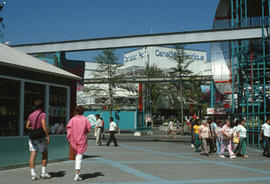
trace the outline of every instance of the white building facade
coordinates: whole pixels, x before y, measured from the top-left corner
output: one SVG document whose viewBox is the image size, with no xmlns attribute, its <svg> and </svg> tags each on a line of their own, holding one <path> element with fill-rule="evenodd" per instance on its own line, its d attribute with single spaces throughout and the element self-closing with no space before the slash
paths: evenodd
<svg viewBox="0 0 270 184">
<path fill-rule="evenodd" d="M 146 69 L 147 65 L 155 65 L 166 74 L 168 72 L 173 68 L 177 66 L 177 62 L 173 61 L 173 57 L 176 51 L 174 48 L 162 47 L 145 47 L 140 49 L 135 50 L 125 53 L 123 57 L 124 61 L 123 66 L 119 68 L 119 73 L 125 73 L 125 76 L 129 77 L 132 76 L 136 77 L 140 76 L 142 72 L 138 72 Z M 207 55 L 206 51 L 192 50 L 185 50 L 185 53 L 190 56 L 190 57 L 193 62 L 189 65 L 188 69 L 197 75 L 212 75 L 212 64 L 207 61 Z M 121 84 L 116 86 L 115 95 L 118 98 L 138 98 L 138 84 Z M 78 104 L 85 105 L 94 105 L 98 101 L 90 93 L 86 93 L 83 91 L 78 91 L 77 100 Z M 95 73 L 101 72 L 98 69 L 98 63 L 86 62 L 85 65 L 85 71 L 84 78 L 95 78 Z M 106 97 L 106 92 L 108 89 L 108 84 L 96 84 L 90 86 L 95 88 L 95 87 L 100 89 L 100 97 Z M 135 90 L 129 90 L 133 88 Z"/>
<path fill-rule="evenodd" d="M 169 70 L 172 68 L 176 67 L 176 63 L 173 59 L 173 57 L 176 51 L 174 48 L 160 47 L 147 47 L 140 49 L 126 53 L 124 56 L 124 64 L 122 68 L 120 69 L 136 68 L 146 69 L 147 63 L 150 67 L 152 65 L 156 65 L 159 69 L 164 70 Z M 188 69 L 192 71 L 194 74 L 199 75 L 212 75 L 212 64 L 209 62 L 207 62 L 207 54 L 205 51 L 191 50 L 185 50 L 185 53 L 194 61 L 189 65 Z"/>
</svg>

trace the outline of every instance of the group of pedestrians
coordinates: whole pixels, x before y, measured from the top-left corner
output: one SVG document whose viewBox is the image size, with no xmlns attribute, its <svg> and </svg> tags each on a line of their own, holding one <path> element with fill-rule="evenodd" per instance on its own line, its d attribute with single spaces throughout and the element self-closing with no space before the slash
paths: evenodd
<svg viewBox="0 0 270 184">
<path fill-rule="evenodd" d="M 192 136 L 191 146 L 195 147 L 195 151 L 207 156 L 215 153 L 222 158 L 225 158 L 224 152 L 227 150 L 230 158 L 236 158 L 237 156 L 241 156 L 245 158 L 249 158 L 246 151 L 247 141 L 247 130 L 245 126 L 246 122 L 244 119 L 235 121 L 232 126 L 230 120 L 224 120 L 226 121 L 218 120 L 213 121 L 209 118 L 206 120 L 194 119 L 194 121 L 191 132 L 193 132 Z M 269 153 L 270 145 L 270 118 L 261 126 L 260 138 L 263 144 L 263 155 L 269 157 L 270 157 L 270 151 Z"/>
<path fill-rule="evenodd" d="M 195 151 L 207 156 L 215 153 L 222 158 L 225 158 L 224 152 L 227 148 L 230 158 L 234 158 L 237 156 L 249 157 L 246 152 L 247 138 L 247 130 L 245 127 L 245 119 L 234 122 L 234 126 L 231 126 L 231 122 L 228 120 L 225 121 L 219 120 L 212 121 L 212 119 L 202 120 L 198 119 L 194 115 L 191 122 L 192 126 L 191 133 L 192 131 L 192 147 L 195 147 Z M 37 152 L 42 152 L 42 168 L 40 178 L 48 179 L 52 177 L 46 170 L 48 159 L 48 152 L 47 145 L 49 144 L 50 140 L 49 132 L 46 123 L 46 115 L 42 110 L 44 106 L 41 100 L 34 101 L 34 107 L 35 111 L 29 115 L 26 127 L 30 132 L 29 146 L 30 156 L 29 163 L 32 181 L 38 179 L 35 169 L 35 160 Z M 67 138 L 76 155 L 75 158 L 75 172 L 74 181 L 81 181 L 80 173 L 83 156 L 87 149 L 88 144 L 87 141 L 87 133 L 91 133 L 91 125 L 88 119 L 83 114 L 85 109 L 81 106 L 76 106 L 76 115 L 72 117 L 67 126 Z M 264 148 L 263 155 L 269 157 L 270 139 L 270 118 L 262 126 L 260 135 Z M 104 122 L 97 113 L 95 126 L 96 136 L 96 145 L 101 146 L 101 136 L 104 129 Z M 118 129 L 117 124 L 114 122 L 112 117 L 110 117 L 110 123 L 109 128 L 110 136 L 106 145 L 109 146 L 112 140 L 115 146 L 118 146 L 115 136 L 115 134 Z M 172 120 L 169 125 L 172 134 L 174 130 Z"/>
<path fill-rule="evenodd" d="M 96 144 L 97 146 L 101 146 L 102 144 L 102 139 L 104 139 L 104 128 L 105 124 L 103 120 L 98 113 L 97 115 L 96 113 L 96 121 L 95 128 Z M 113 141 L 115 146 L 118 146 L 115 136 L 117 129 L 119 133 L 119 129 L 117 125 L 114 121 L 113 117 L 110 117 L 109 120 L 110 122 L 109 127 L 109 131 L 110 135 L 107 144 L 106 142 L 106 146 L 109 146 L 111 142 L 112 141 Z"/>
<path fill-rule="evenodd" d="M 195 147 L 195 151 L 202 153 L 200 154 L 208 156 L 215 153 L 222 158 L 225 158 L 224 152 L 227 150 L 231 159 L 240 156 L 247 158 L 248 156 L 246 152 L 247 138 L 247 130 L 244 125 L 245 125 L 245 120 L 236 121 L 232 127 L 230 120 L 224 120 L 226 121 L 218 120 L 213 121 L 209 117 L 207 120 L 203 120 L 197 119 L 194 120 L 194 124 L 191 132 L 193 133 L 192 138 L 191 147 Z"/>
<path fill-rule="evenodd" d="M 34 112 L 29 115 L 26 127 L 30 132 L 29 145 L 30 156 L 29 163 L 31 175 L 31 179 L 34 181 L 38 178 L 35 169 L 35 160 L 37 152 L 42 152 L 42 169 L 41 173 L 40 178 L 48 179 L 52 177 L 46 170 L 48 159 L 48 150 L 47 145 L 49 144 L 50 140 L 49 132 L 46 123 L 46 113 L 43 112 L 43 105 L 42 101 L 38 100 L 34 102 Z M 88 144 L 87 141 L 87 133 L 92 133 L 91 126 L 92 126 L 88 119 L 83 115 L 84 111 L 84 106 L 76 106 L 76 116 L 72 117 L 67 126 L 67 139 L 69 142 L 75 153 L 75 173 L 74 180 L 78 181 L 82 180 L 80 173 L 83 156 L 87 149 Z M 96 135 L 96 141 L 97 145 L 101 145 L 101 141 L 102 127 L 104 128 L 104 124 L 102 124 L 102 120 L 99 115 L 96 115 L 96 123 L 95 127 Z M 109 146 L 112 140 L 116 146 L 118 146 L 117 142 L 115 138 L 115 133 L 118 128 L 112 117 L 110 117 L 110 123 L 109 128 L 110 136 L 108 141 L 106 145 Z"/>
</svg>

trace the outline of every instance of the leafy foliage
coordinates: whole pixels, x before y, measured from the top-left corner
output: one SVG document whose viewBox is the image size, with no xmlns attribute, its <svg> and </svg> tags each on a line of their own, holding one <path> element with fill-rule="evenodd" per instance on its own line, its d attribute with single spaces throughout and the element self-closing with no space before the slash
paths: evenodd
<svg viewBox="0 0 270 184">
<path fill-rule="evenodd" d="M 157 113 L 158 106 L 158 102 L 162 96 L 161 94 L 163 90 L 163 88 L 161 83 L 148 83 L 145 85 L 146 91 L 149 93 L 145 96 L 150 103 L 149 104 L 151 108 L 151 110 L 154 114 Z M 159 69 L 157 65 L 154 64 L 154 65 L 149 66 L 148 64 L 144 73 L 146 77 L 159 77 L 163 76 L 163 74 L 162 70 Z"/>
<path fill-rule="evenodd" d="M 85 87 L 85 92 L 95 97 L 99 97 L 102 96 L 105 98 L 101 98 L 97 99 L 99 104 L 103 105 L 107 105 L 109 108 L 110 112 L 112 112 L 113 105 L 115 102 L 114 98 L 116 85 L 115 85 L 119 80 L 123 78 L 123 76 L 117 73 L 117 69 L 122 65 L 118 63 L 119 58 L 116 54 L 114 49 L 106 49 L 101 52 L 98 56 L 94 57 L 94 62 L 98 63 L 98 67 L 97 69 L 98 71 L 93 74 L 95 78 L 105 78 L 109 80 L 108 84 L 96 85 L 90 85 L 87 87 Z M 104 89 L 108 89 L 105 92 Z M 103 87 L 106 86 L 108 87 Z"/>
</svg>

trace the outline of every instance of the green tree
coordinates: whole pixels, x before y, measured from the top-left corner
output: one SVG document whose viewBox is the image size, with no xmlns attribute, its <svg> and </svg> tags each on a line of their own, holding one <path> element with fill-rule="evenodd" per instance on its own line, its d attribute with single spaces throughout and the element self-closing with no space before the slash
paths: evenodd
<svg viewBox="0 0 270 184">
<path fill-rule="evenodd" d="M 156 83 L 156 82 L 154 83 L 146 83 L 145 86 L 146 92 L 144 96 L 150 108 L 150 113 L 152 114 L 152 126 L 155 121 L 155 116 L 153 116 L 155 114 L 157 114 L 158 106 L 159 99 L 162 98 L 161 92 L 162 94 L 162 88 L 163 88 L 161 83 Z M 144 75 L 148 77 L 158 77 L 163 76 L 163 74 L 162 70 L 159 69 L 157 65 L 154 64 L 154 65 L 149 66 L 148 64 L 146 67 L 146 71 L 145 69 Z"/>
<path fill-rule="evenodd" d="M 182 126 L 182 133 L 183 135 L 184 121 L 184 107 L 187 103 L 187 101 L 192 101 L 196 102 L 200 101 L 199 96 L 200 98 L 199 92 L 200 94 L 200 85 L 198 81 L 192 79 L 197 76 L 195 76 L 192 71 L 188 69 L 189 65 L 194 61 L 188 54 L 186 54 L 184 45 L 175 45 L 176 52 L 175 53 L 172 59 L 176 63 L 176 67 L 172 68 L 172 70 L 169 74 L 173 77 L 179 77 L 178 81 L 170 84 L 175 87 L 169 88 L 168 89 L 174 94 L 175 91 L 175 95 L 172 95 L 173 96 L 174 106 L 177 110 L 180 115 L 181 119 L 180 121 Z M 182 79 L 186 76 L 190 76 L 188 80 L 184 80 Z"/>
<path fill-rule="evenodd" d="M 105 95 L 102 96 L 105 98 L 100 98 L 104 100 L 99 102 L 103 103 L 103 105 L 107 105 L 110 112 L 110 116 L 112 116 L 113 105 L 115 105 L 115 101 L 114 97 L 115 93 L 116 83 L 123 78 L 123 76 L 117 73 L 117 69 L 122 65 L 118 62 L 120 60 L 116 54 L 114 49 L 106 49 L 101 52 L 98 56 L 94 57 L 94 62 L 98 63 L 98 67 L 97 70 L 99 71 L 94 73 L 94 77 L 99 78 L 104 78 L 108 80 L 107 87 L 105 91 Z M 101 85 L 91 85 L 85 88 L 85 92 L 89 93 L 95 97 L 100 97 L 102 92 L 104 92 L 104 88 L 103 89 Z"/>
</svg>

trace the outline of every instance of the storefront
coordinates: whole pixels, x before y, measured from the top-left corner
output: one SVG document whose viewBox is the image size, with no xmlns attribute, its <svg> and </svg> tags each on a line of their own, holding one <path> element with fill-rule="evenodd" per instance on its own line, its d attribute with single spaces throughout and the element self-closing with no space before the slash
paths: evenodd
<svg viewBox="0 0 270 184">
<path fill-rule="evenodd" d="M 61 134 L 65 133 L 65 127 L 72 114 L 74 111 L 76 104 L 76 83 L 80 78 L 80 77 L 41 61 L 7 46 L 0 44 L 0 147 L 2 142 L 4 139 L 5 144 L 10 140 L 15 138 L 24 139 L 28 139 L 25 127 L 29 115 L 33 110 L 33 102 L 38 99 L 42 100 L 44 103 L 44 111 L 47 115 L 46 121 L 49 128 L 50 134 Z M 0 161 L 0 167 L 1 165 L 1 159 Z"/>
</svg>

